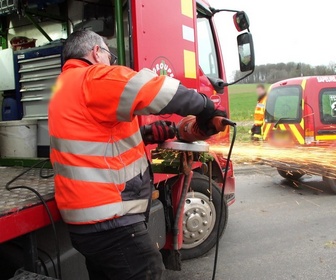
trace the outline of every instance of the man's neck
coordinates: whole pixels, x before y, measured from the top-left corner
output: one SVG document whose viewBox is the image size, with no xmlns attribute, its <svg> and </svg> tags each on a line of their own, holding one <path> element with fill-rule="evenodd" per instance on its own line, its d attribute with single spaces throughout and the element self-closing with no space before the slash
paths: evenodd
<svg viewBox="0 0 336 280">
<path fill-rule="evenodd" d="M 89 64 L 89 65 L 93 65 L 93 63 L 89 60 L 85 58 L 75 58 L 77 59 L 85 62 Z"/>
</svg>

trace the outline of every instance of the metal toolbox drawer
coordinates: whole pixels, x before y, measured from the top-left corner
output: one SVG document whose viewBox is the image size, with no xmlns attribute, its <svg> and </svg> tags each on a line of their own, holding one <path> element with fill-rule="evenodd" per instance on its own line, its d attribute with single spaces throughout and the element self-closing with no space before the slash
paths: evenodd
<svg viewBox="0 0 336 280">
<path fill-rule="evenodd" d="M 30 118 L 47 117 L 48 113 L 48 109 L 49 97 L 46 98 L 41 96 L 37 96 L 35 97 L 31 97 L 22 99 L 24 118 Z"/>
<path fill-rule="evenodd" d="M 38 70 L 48 69 L 54 67 L 61 67 L 61 54 L 57 54 L 55 55 L 45 56 L 34 58 L 17 61 L 20 64 L 19 69 L 19 73 L 29 72 L 33 71 Z"/>
<path fill-rule="evenodd" d="M 33 101 L 45 99 L 50 99 L 51 92 L 51 88 L 41 88 L 41 90 L 27 91 L 25 91 L 21 92 L 22 96 L 21 102 L 31 101 L 29 100 L 32 98 L 39 98 Z"/>
<path fill-rule="evenodd" d="M 60 74 L 61 70 L 60 68 L 51 68 L 53 69 L 48 69 L 35 71 L 22 73 L 19 81 L 21 84 L 25 82 L 29 82 L 40 81 L 51 79 L 56 79 L 59 74 Z"/>
</svg>

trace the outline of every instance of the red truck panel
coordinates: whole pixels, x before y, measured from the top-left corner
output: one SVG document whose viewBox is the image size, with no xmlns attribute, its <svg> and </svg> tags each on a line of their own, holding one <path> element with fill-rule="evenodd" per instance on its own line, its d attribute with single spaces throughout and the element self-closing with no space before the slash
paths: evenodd
<svg viewBox="0 0 336 280">
<path fill-rule="evenodd" d="M 40 204 L 11 213 L 0 217 L 0 243 L 13 239 L 17 237 L 33 231 L 37 230 L 50 224 L 50 220 L 45 209 L 43 205 Z M 52 200 L 47 202 L 49 208 L 55 222 L 61 219 L 59 212 L 57 208 L 55 200 Z"/>
</svg>

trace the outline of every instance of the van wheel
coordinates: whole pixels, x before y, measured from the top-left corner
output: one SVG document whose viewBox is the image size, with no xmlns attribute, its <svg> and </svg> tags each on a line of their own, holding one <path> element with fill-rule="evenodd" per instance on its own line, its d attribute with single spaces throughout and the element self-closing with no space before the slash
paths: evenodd
<svg viewBox="0 0 336 280">
<path fill-rule="evenodd" d="M 278 168 L 277 170 L 280 176 L 282 176 L 284 178 L 291 180 L 297 180 L 301 178 L 304 174 L 302 171 L 302 173 L 298 171 L 284 170 Z"/>
<path fill-rule="evenodd" d="M 326 176 L 324 176 L 323 179 L 323 181 L 327 183 L 328 185 L 336 195 L 336 179 L 330 178 Z"/>
<path fill-rule="evenodd" d="M 188 193 L 184 208 L 183 227 L 183 242 L 181 252 L 183 260 L 199 257 L 206 253 L 216 245 L 216 239 L 218 226 L 220 226 L 220 235 L 222 235 L 226 226 L 228 218 L 228 208 L 225 201 L 224 210 L 221 221 L 219 221 L 220 211 L 221 190 L 215 182 L 212 183 L 212 201 L 209 200 L 209 184 L 208 177 L 195 172 L 191 181 L 190 188 L 191 189 Z"/>
</svg>

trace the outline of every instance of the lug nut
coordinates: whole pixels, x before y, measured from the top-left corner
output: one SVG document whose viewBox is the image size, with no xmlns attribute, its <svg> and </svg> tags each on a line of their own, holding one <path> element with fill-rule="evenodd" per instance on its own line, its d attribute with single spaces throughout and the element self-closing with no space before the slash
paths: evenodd
<svg viewBox="0 0 336 280">
<path fill-rule="evenodd" d="M 203 230 L 201 228 L 198 232 L 200 233 L 198 234 L 202 234 L 203 232 Z"/>
<path fill-rule="evenodd" d="M 186 212 L 185 216 L 186 214 L 186 216 L 190 216 L 190 212 L 188 212 L 190 211 Z"/>
<path fill-rule="evenodd" d="M 204 212 L 202 212 L 201 215 L 203 217 L 207 214 Z"/>
<path fill-rule="evenodd" d="M 195 234 L 193 233 L 191 233 L 190 236 L 191 238 L 195 238 Z"/>
<path fill-rule="evenodd" d="M 207 221 L 203 221 L 203 225 L 205 225 L 205 226 L 209 223 Z"/>
<path fill-rule="evenodd" d="M 194 213 L 198 213 L 199 211 L 199 209 L 197 207 L 194 211 L 196 212 Z"/>
</svg>

